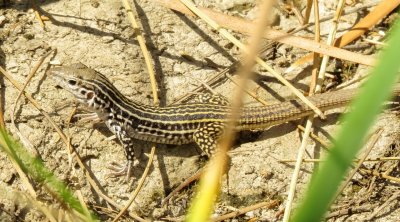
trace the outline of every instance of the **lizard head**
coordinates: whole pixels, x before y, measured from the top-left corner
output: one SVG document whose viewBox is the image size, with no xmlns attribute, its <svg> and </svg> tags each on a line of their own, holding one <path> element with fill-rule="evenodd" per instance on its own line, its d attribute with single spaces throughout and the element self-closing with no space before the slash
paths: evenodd
<svg viewBox="0 0 400 222">
<path fill-rule="evenodd" d="M 56 67 L 49 70 L 50 76 L 54 79 L 57 84 L 75 96 L 79 102 L 84 104 L 91 108 L 97 109 L 105 104 L 104 99 L 107 93 L 105 93 L 108 89 L 113 88 L 112 84 L 103 75 L 92 69 L 86 66 L 81 63 L 77 63 L 69 66 Z"/>
</svg>

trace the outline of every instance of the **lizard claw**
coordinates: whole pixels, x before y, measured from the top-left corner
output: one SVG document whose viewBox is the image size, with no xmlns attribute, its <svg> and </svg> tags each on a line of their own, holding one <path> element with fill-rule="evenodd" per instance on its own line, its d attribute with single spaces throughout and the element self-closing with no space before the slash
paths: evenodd
<svg viewBox="0 0 400 222">
<path fill-rule="evenodd" d="M 127 163 L 125 164 L 121 164 L 114 161 L 112 161 L 109 166 L 106 167 L 114 172 L 109 174 L 109 176 L 114 177 L 118 177 L 126 175 L 126 181 L 129 181 L 129 179 L 131 175 L 132 161 L 127 161 Z"/>
</svg>

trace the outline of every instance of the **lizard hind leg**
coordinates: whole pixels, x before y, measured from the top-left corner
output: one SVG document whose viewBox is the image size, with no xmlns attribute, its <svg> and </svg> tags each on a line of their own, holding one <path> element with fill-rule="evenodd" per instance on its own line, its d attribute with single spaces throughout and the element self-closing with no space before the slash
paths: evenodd
<svg viewBox="0 0 400 222">
<path fill-rule="evenodd" d="M 193 136 L 194 140 L 203 152 L 209 157 L 210 157 L 215 153 L 218 140 L 222 136 L 224 128 L 224 122 L 212 122 L 200 127 L 196 130 Z M 186 187 L 192 182 L 199 179 L 203 171 L 203 168 L 196 173 L 192 176 L 186 179 L 183 183 L 175 189 L 162 201 L 162 205 L 164 205 L 181 190 Z"/>
<path fill-rule="evenodd" d="M 196 130 L 196 131 L 193 136 L 196 143 L 205 154 L 209 157 L 214 154 L 216 150 L 216 146 L 219 138 L 222 136 L 224 128 L 224 124 L 221 122 L 213 122 L 205 125 Z"/>
</svg>

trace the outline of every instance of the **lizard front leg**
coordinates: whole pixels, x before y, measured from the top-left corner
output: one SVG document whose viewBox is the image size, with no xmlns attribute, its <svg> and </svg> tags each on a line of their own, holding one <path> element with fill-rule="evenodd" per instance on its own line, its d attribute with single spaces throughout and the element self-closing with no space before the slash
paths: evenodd
<svg viewBox="0 0 400 222">
<path fill-rule="evenodd" d="M 123 146 L 127 160 L 127 164 L 122 164 L 114 162 L 111 162 L 111 166 L 107 167 L 115 172 L 111 174 L 115 176 L 120 176 L 126 174 L 126 178 L 128 181 L 131 174 L 131 170 L 133 162 L 135 157 L 134 148 L 134 143 L 133 139 L 129 136 L 124 126 L 123 126 L 118 122 L 111 119 L 106 121 L 106 124 L 110 130 L 114 133 L 120 142 Z"/>
</svg>

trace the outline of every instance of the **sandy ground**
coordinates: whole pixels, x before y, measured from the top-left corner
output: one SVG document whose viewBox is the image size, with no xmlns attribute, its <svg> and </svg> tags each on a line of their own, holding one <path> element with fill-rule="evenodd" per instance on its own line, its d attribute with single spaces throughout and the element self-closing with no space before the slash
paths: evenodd
<svg viewBox="0 0 400 222">
<path fill-rule="evenodd" d="M 18 82 L 23 83 L 36 62 L 51 49 L 57 49 L 57 53 L 48 58 L 27 87 L 27 91 L 33 96 L 72 140 L 72 145 L 76 147 L 95 177 L 97 183 L 113 200 L 122 205 L 127 201 L 146 165 L 151 144 L 137 141 L 138 156 L 134 170 L 134 182 L 132 186 L 121 178 L 108 178 L 106 164 L 112 160 L 122 163 L 126 162 L 120 142 L 108 138 L 112 135 L 103 124 L 73 124 L 68 127 L 67 120 L 74 107 L 74 98 L 64 90 L 55 87 L 55 82 L 44 73 L 50 67 L 49 62 L 64 64 L 81 62 L 105 74 L 122 93 L 131 99 L 147 104 L 152 104 L 151 88 L 143 57 L 120 1 L 66 1 L 41 1 L 36 4 L 50 20 L 45 22 L 45 30 L 38 24 L 33 11 L 25 1 L 13 1 L 5 8 L 0 9 L 0 63 Z M 209 28 L 203 21 L 174 12 L 153 1 L 138 0 L 133 5 L 142 27 L 155 68 L 161 105 L 170 104 L 177 98 L 190 92 L 197 86 L 240 58 L 240 51 L 228 41 Z M 282 164 L 279 159 L 294 159 L 302 138 L 292 123 L 288 123 L 259 132 L 245 132 L 238 136 L 223 189 L 216 208 L 216 214 L 222 214 L 238 208 L 264 201 L 283 200 L 279 206 L 272 209 L 257 209 L 231 221 L 244 221 L 257 216 L 261 221 L 276 221 L 278 213 L 284 206 L 294 164 Z M 159 220 L 163 218 L 179 218 L 185 214 L 194 191 L 193 187 L 184 191 L 164 208 L 159 203 L 175 187 L 198 170 L 205 162 L 195 144 L 180 146 L 157 145 L 156 158 L 144 185 L 136 200 L 135 211 L 144 218 Z M 68 184 L 71 189 L 80 191 L 89 206 L 106 206 L 105 202 L 91 188 L 82 171 L 76 164 L 70 162 L 71 158 L 59 136 L 44 117 L 26 100 L 21 99 L 16 109 L 16 125 L 23 135 L 28 138 L 48 168 Z M 373 209 L 385 202 L 398 188 L 398 184 L 377 177 L 357 174 L 332 211 L 362 209 L 352 214 L 344 213 L 329 220 L 334 221 L 360 221 L 365 219 Z M 370 156 L 397 155 L 400 124 L 395 111 L 386 111 L 379 119 L 373 129 L 384 129 Z M 5 221 L 13 220 L 34 221 L 44 220 L 44 216 L 27 205 L 13 203 L 12 198 L 0 196 L 0 220 Z M 196 1 L 197 4 L 234 15 L 253 19 L 257 13 L 253 1 Z M 307 52 L 285 45 L 274 45 L 265 56 L 273 67 L 281 72 Z M 273 103 L 290 95 L 289 91 L 275 80 L 268 77 L 252 82 L 251 89 L 259 96 Z M 6 155 L 0 151 L 0 188 L 6 192 L 26 191 Z M 344 109 L 329 111 L 326 121 L 315 120 L 315 132 L 325 140 L 334 134 L 340 123 L 338 116 Z M 18 91 L 7 81 L 3 79 L 2 92 L 7 128 L 17 138 L 16 129 L 11 124 L 10 114 Z M 299 25 L 297 18 L 279 7 L 274 10 L 273 20 L 274 28 L 286 31 Z M 352 65 L 349 76 L 338 69 L 349 69 L 342 64 L 332 60 L 329 69 L 343 81 L 365 75 L 368 70 L 365 66 Z M 378 215 L 377 221 L 400 221 L 399 205 L 396 199 Z M 310 68 L 285 75 L 299 89 L 307 90 Z M 311 164 L 304 164 L 300 176 L 296 201 L 301 196 L 312 172 L 317 168 Z M 368 11 L 362 11 L 343 17 L 339 30 L 343 32 L 357 22 Z M 325 154 L 321 145 L 310 140 L 307 158 Z M 217 92 L 229 97 L 234 85 L 229 81 L 223 81 L 215 88 Z M 321 1 L 321 14 L 334 12 L 335 6 L 330 0 Z M 50 205 L 58 203 L 44 192 L 39 192 L 39 199 Z M 395 163 L 388 162 L 383 164 L 367 164 L 368 168 L 385 170 Z M 323 23 L 322 34 L 325 39 L 330 23 Z M 270 76 L 265 70 L 257 67 L 256 71 L 259 76 Z M 356 52 L 375 52 L 375 47 L 367 44 L 368 48 Z M 254 100 L 246 97 L 247 105 L 258 105 Z M 373 30 L 387 31 L 387 26 L 381 25 Z M 310 32 L 305 31 L 297 35 L 313 37 Z M 399 170 L 396 164 L 391 175 L 395 177 Z M 102 220 L 112 220 L 106 214 L 99 215 Z M 244 42 L 245 36 L 234 34 Z M 302 8 L 305 1 L 296 1 Z"/>
</svg>

